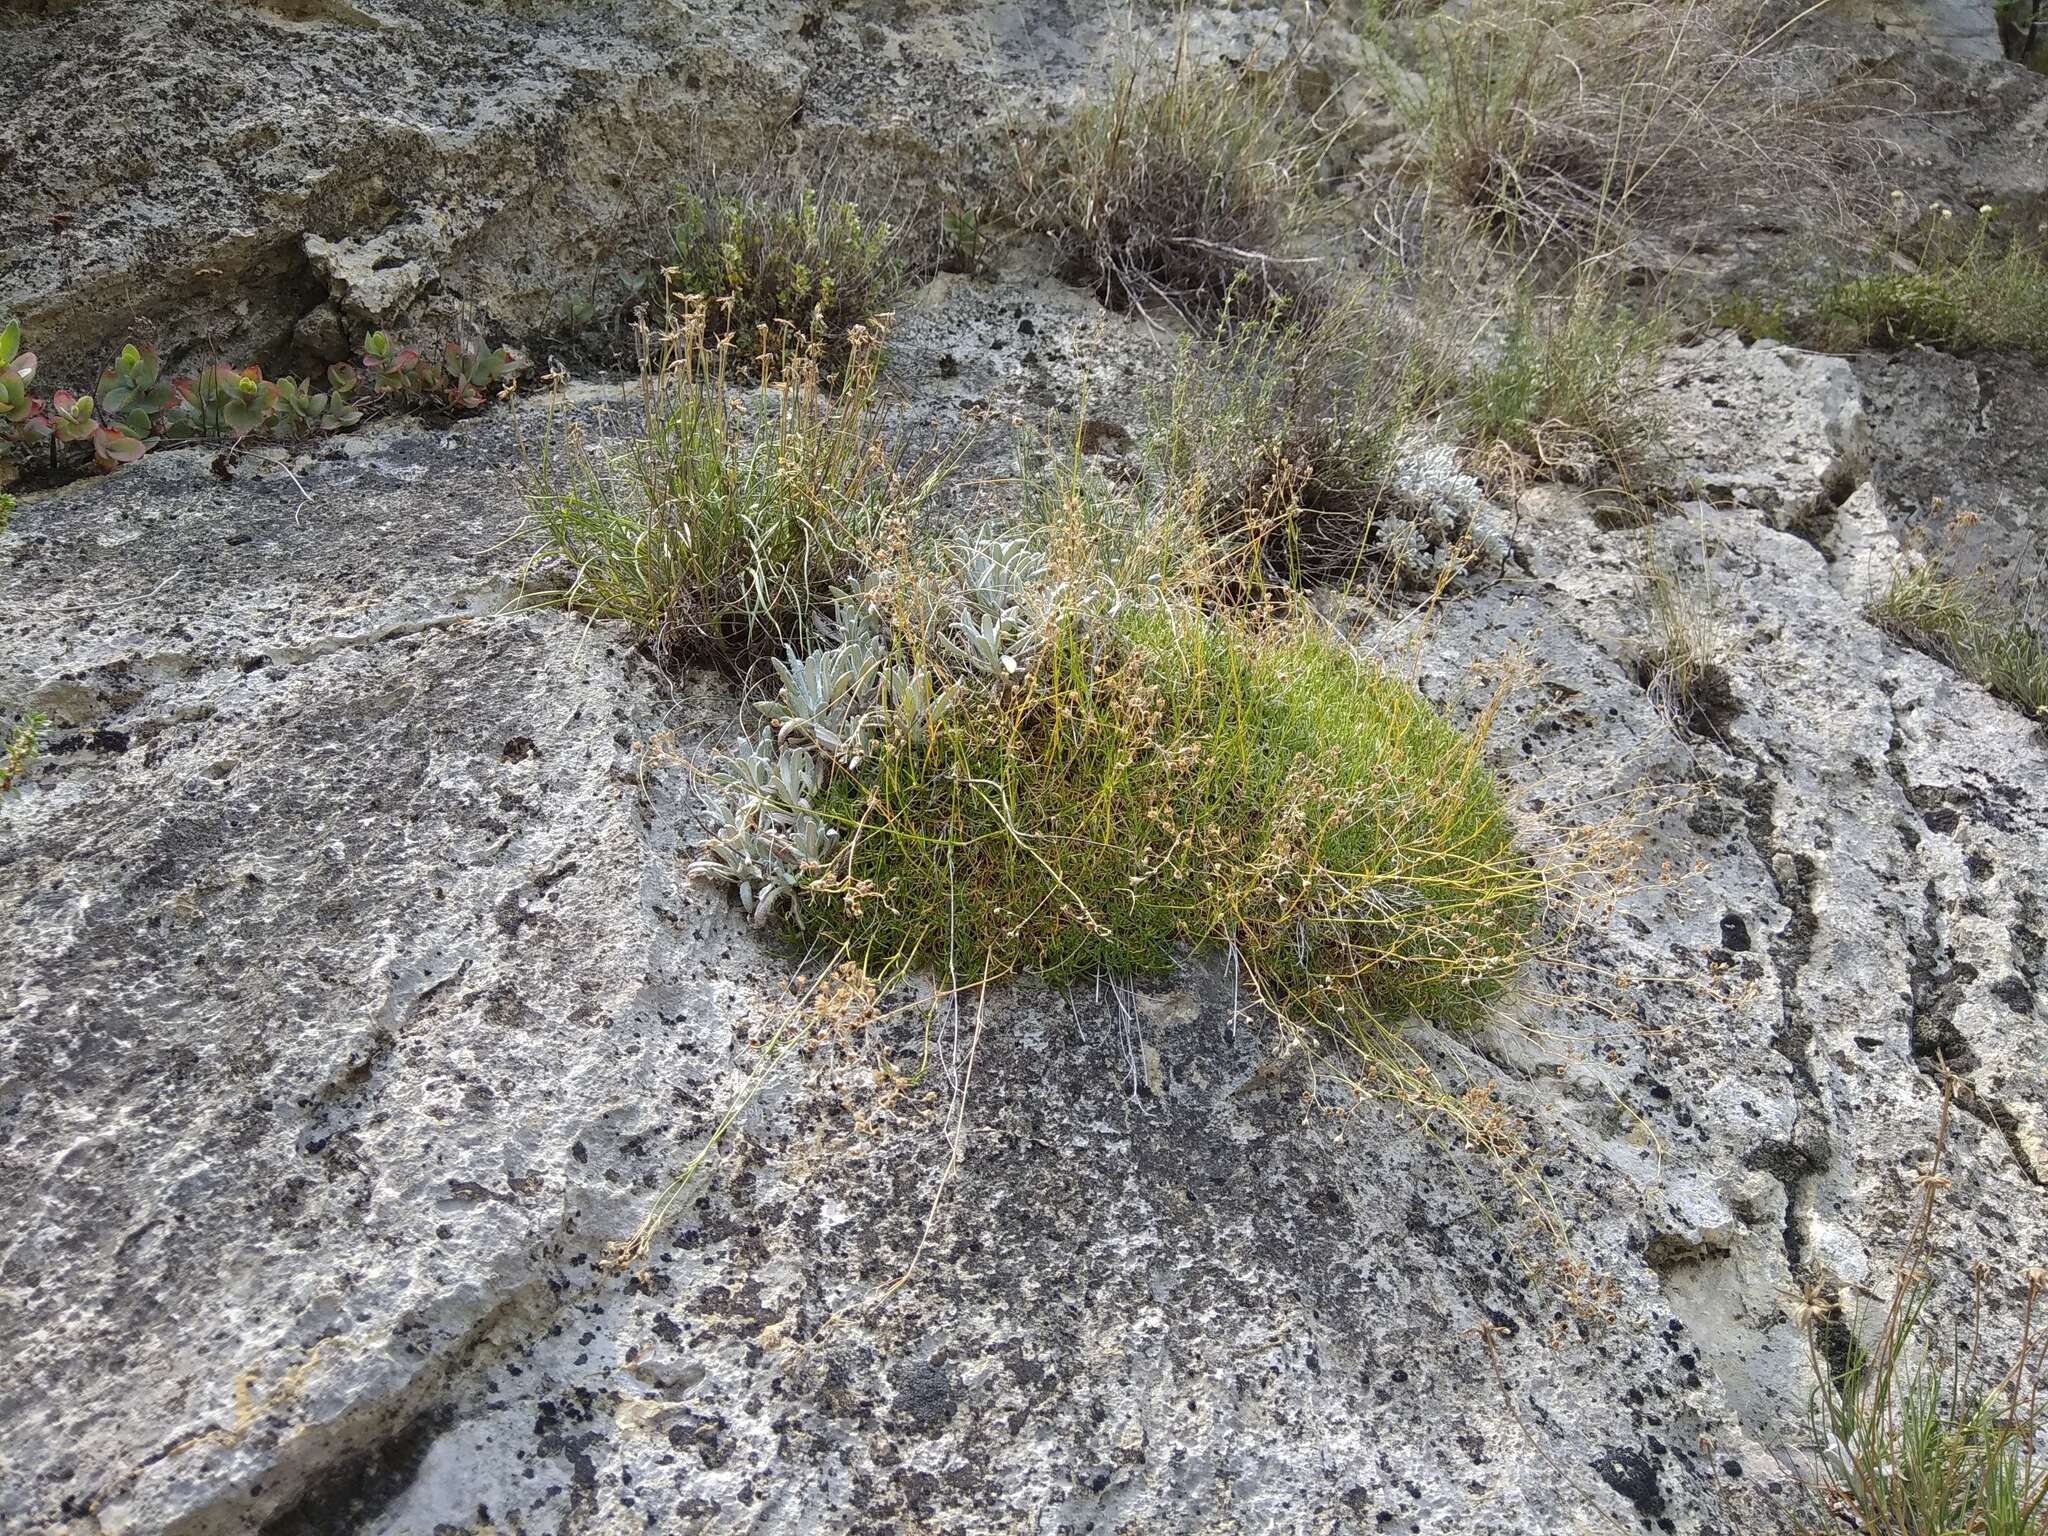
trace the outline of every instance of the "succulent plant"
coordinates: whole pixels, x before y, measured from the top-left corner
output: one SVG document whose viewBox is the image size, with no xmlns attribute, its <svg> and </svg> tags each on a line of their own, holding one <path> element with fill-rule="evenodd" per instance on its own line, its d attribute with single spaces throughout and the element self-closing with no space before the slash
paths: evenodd
<svg viewBox="0 0 2048 1536">
<path fill-rule="evenodd" d="M 160 442 L 232 441 L 269 436 L 300 438 L 354 427 L 364 418 L 354 400 L 364 379 L 351 365 L 330 366 L 323 382 L 287 376 L 267 380 L 259 367 L 213 363 L 190 375 L 165 378 L 155 349 L 130 343 L 99 376 L 96 395 L 61 390 L 47 395 L 35 393 L 36 357 L 22 350 L 20 324 L 11 322 L 0 328 L 0 448 L 12 448 L 18 457 L 47 448 L 54 468 L 68 448 L 90 446 L 97 467 L 106 471 L 137 460 Z M 472 342 L 446 344 L 430 359 L 378 331 L 365 344 L 364 363 L 378 397 L 461 410 L 483 405 L 486 389 L 506 379 L 517 364 L 513 353 Z"/>
<path fill-rule="evenodd" d="M 478 341 L 448 342 L 434 355 L 399 344 L 388 332 L 376 331 L 365 340 L 362 364 L 376 394 L 411 404 L 434 404 L 457 410 L 475 409 L 485 403 L 485 392 L 510 375 L 517 361 L 510 349 L 485 347 Z"/>
<path fill-rule="evenodd" d="M 338 364 L 329 369 L 327 390 L 316 390 L 312 384 L 285 377 L 276 382 L 274 427 L 284 434 L 299 437 L 340 430 L 358 424 L 362 414 L 348 402 L 357 380 L 354 370 Z"/>
<path fill-rule="evenodd" d="M 157 354 L 153 347 L 139 347 L 131 343 L 125 346 L 113 366 L 102 371 L 98 382 L 100 412 L 138 438 L 152 435 L 152 420 L 171 406 L 176 394 L 169 380 L 163 379 Z"/>
</svg>

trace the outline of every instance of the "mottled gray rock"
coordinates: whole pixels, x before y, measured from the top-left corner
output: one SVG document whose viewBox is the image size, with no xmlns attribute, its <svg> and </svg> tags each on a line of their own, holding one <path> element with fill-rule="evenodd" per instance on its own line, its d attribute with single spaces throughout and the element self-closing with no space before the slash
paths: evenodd
<svg viewBox="0 0 2048 1536">
<path fill-rule="evenodd" d="M 1891 35 L 1914 44 L 1929 46 L 1967 58 L 2002 62 L 2004 58 L 1993 5 L 1983 0 L 1852 0 L 1833 9 L 1840 18 L 1868 23 Z"/>
<path fill-rule="evenodd" d="M 1660 368 L 1656 405 L 1664 420 L 1671 466 L 1688 494 L 1716 505 L 1753 508 L 1764 513 L 1773 527 L 1798 534 L 1821 550 L 1832 564 L 1847 547 L 1864 551 L 1884 522 L 1870 490 L 1871 435 L 1853 370 L 1846 361 L 1769 342 L 1746 345 L 1730 332 L 1670 353 Z"/>
<path fill-rule="evenodd" d="M 1523 1205 L 1485 1155 L 1285 1053 L 1214 955 L 1143 991 L 1002 989 L 978 1006 L 822 1019 L 796 1002 L 818 961 L 759 936 L 682 870 L 699 837 L 690 773 L 739 717 L 727 682 L 661 674 L 605 626 L 512 605 L 527 407 L 444 428 L 388 424 L 216 478 L 197 453 L 25 498 L 0 543 L 0 711 L 44 710 L 48 748 L 0 818 L 0 1527 L 78 1536 L 276 1532 L 949 1531 L 1751 1531 L 1784 1528 L 1810 1381 L 1791 1299 L 1808 1279 L 1881 1288 L 1934 1127 L 1942 1063 L 1965 1079 L 1938 1239 L 1943 1306 L 1977 1260 L 2009 1303 L 2015 1262 L 2048 1250 L 2044 744 L 2015 712 L 1868 625 L 1859 607 L 1914 499 L 1969 501 L 2018 541 L 2038 525 L 2021 420 L 1996 414 L 2011 370 L 1908 358 L 1856 364 L 1721 339 L 1678 354 L 1663 376 L 1685 506 L 1647 531 L 1602 528 L 1585 498 L 1538 488 L 1511 512 L 1518 559 L 1422 616 L 1376 616 L 1361 635 L 1465 717 L 1512 672 L 1490 747 L 1537 835 L 1626 813 L 1645 872 L 1483 1031 L 1415 1037 L 1450 1085 L 1493 1105 L 1544 1193 Z M 686 164 L 834 140 L 931 188 L 982 173 L 972 151 L 1070 101 L 1098 64 L 1107 7 L 402 5 L 374 0 L 121 8 L 86 0 L 49 28 L 2 21 L 0 80 L 34 131 L 0 157 L 20 210 L 0 283 L 59 376 L 147 323 L 170 349 L 330 351 L 367 322 L 474 322 L 545 339 L 567 300 L 614 276 Z M 1027 249 L 997 279 L 943 279 L 903 307 L 891 368 L 913 434 L 978 422 L 977 472 L 1013 461 L 1011 431 L 1091 406 L 1090 452 L 1117 474 L 1160 338 L 1047 279 Z M 1938 75 L 1924 118 L 1892 119 L 1902 164 L 1939 186 L 1986 171 L 2044 98 L 2019 72 L 1862 43 L 1877 97 Z M 1650 548 L 1708 611 L 1729 706 L 1682 730 L 1638 684 Z M 736 1106 L 738 1118 L 640 1262 L 603 1265 Z M 1196 51 L 1236 56 L 1287 31 L 1272 11 L 1196 15 Z M 2018 154 L 1996 174 L 2024 200 L 2044 162 Z M 953 512 L 1011 516 L 995 485 Z M 767 1052 L 801 1018 L 807 1049 Z"/>
<path fill-rule="evenodd" d="M 1886 512 L 1908 541 L 1946 558 L 1956 569 L 1978 571 L 2040 624 L 2048 624 L 2048 479 L 2048 372 L 2021 357 L 1955 358 L 1925 348 L 1864 356 L 1854 361 L 1873 431 L 1873 449 Z"/>
<path fill-rule="evenodd" d="M 1934 1117 L 1936 1052 L 1970 1079 L 1942 1236 L 1946 1263 L 2002 1265 L 2044 1247 L 2040 742 L 2014 713 L 1867 625 L 1818 550 L 1753 505 L 1697 506 L 1649 534 L 1603 531 L 1573 494 L 1532 492 L 1516 521 L 1526 571 L 1445 605 L 1418 656 L 1423 685 L 1456 709 L 1514 647 L 1538 665 L 1495 726 L 1494 756 L 1552 824 L 1644 796 L 1644 866 L 1677 876 L 1633 891 L 1497 1024 L 1462 1040 L 1419 1037 L 1454 1085 L 1489 1086 L 1540 1171 L 1558 1243 L 1477 1155 L 1284 1059 L 1213 960 L 1139 994 L 999 991 L 983 1013 L 900 1011 L 782 1057 L 645 1261 L 618 1275 L 599 1265 L 747 1088 L 804 965 L 681 874 L 696 836 L 684 763 L 732 730 L 736 701 L 711 679 L 664 682 L 604 630 L 558 614 L 501 615 L 518 512 L 517 421 L 500 415 L 447 432 L 381 428 L 295 466 L 220 485 L 193 454 L 27 499 L 0 545 L 1 700 L 45 707 L 57 750 L 0 810 L 7 1060 L 0 1082 L 0 1286 L 7 1435 L 0 1523 L 66 1532 L 797 1530 L 1759 1530 L 1785 1505 L 1808 1377 L 1788 1300 L 1805 1273 L 1880 1282 Z M 1676 736 L 1632 676 L 1644 536 L 1709 575 L 1738 713 L 1708 740 Z M 953 315 L 970 402 L 1030 389 L 973 330 L 1024 311 L 1064 393 L 1088 307 L 957 284 L 934 293 L 898 367 L 921 368 Z M 1729 422 L 1823 420 L 1841 405 L 1833 368 L 1753 348 L 1713 362 Z M 1788 443 L 1715 477 L 1810 499 L 1838 450 Z"/>
<path fill-rule="evenodd" d="M 978 3 L 824 6 L 796 0 L 537 4 L 354 0 L 348 4 L 235 4 L 180 0 L 147 8 L 87 0 L 54 25 L 0 15 L 0 91 L 31 132 L 0 148 L 9 235 L 0 257 L 0 314 L 21 318 L 52 382 L 87 386 L 125 340 L 155 340 L 171 363 L 216 358 L 300 364 L 308 352 L 339 356 L 376 325 L 444 331 L 461 324 L 513 342 L 567 345 L 575 339 L 574 303 L 610 310 L 667 253 L 662 219 L 679 176 L 715 164 L 751 166 L 767 155 L 811 152 L 938 206 L 1010 164 L 1010 132 L 1039 125 L 1102 63 L 1115 7 Z M 1196 15 L 1197 40 L 1211 53 L 1275 29 L 1273 17 L 1212 18 Z"/>
</svg>

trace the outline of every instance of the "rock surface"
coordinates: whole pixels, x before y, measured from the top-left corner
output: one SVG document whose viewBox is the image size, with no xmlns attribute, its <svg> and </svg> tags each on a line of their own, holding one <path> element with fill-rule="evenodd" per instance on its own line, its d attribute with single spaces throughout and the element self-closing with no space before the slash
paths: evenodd
<svg viewBox="0 0 2048 1536">
<path fill-rule="evenodd" d="M 1960 1263 L 2048 1244 L 2039 851 L 2048 828 L 2038 736 L 2018 716 L 1866 625 L 1819 550 L 1760 506 L 1697 507 L 1652 535 L 1709 565 L 1738 712 L 1715 741 L 1675 735 L 1628 672 L 1641 533 L 1602 533 L 1577 497 L 1533 492 L 1519 526 L 1527 572 L 1445 607 L 1422 677 L 1449 704 L 1515 644 L 1541 664 L 1494 733 L 1498 760 L 1562 805 L 1636 791 L 1674 804 L 1650 819 L 1645 861 L 1698 869 L 1629 896 L 1573 977 L 1535 978 L 1519 1022 L 1434 1047 L 1538 1147 L 1560 1248 L 1461 1149 L 1440 1147 L 1397 1110 L 1320 1090 L 1247 1019 L 1212 966 L 1156 993 L 995 997 L 985 1015 L 906 1012 L 781 1062 L 645 1262 L 623 1275 L 599 1267 L 746 1087 L 799 968 L 680 875 L 694 831 L 680 762 L 731 729 L 731 697 L 701 680 L 678 693 L 606 633 L 556 613 L 502 614 L 518 510 L 516 419 L 440 431 L 378 429 L 282 472 L 220 484 L 189 454 L 29 500 L 5 540 L 6 690 L 53 716 L 53 757 L 4 809 L 6 1104 L 7 1525 L 83 1532 L 506 1529 L 1248 1529 L 1748 1530 L 1784 1492 L 1806 1378 L 1787 1296 L 1802 1264 L 1875 1279 L 1935 1114 L 1934 1053 L 1969 1076 L 1950 1238 Z M 1843 365 L 1759 346 L 1676 360 L 1729 404 L 1693 424 L 1697 474 L 1812 502 L 1857 437 Z M 1822 432 L 1803 454 L 1759 449 L 1748 424 L 1772 413 Z"/>
<path fill-rule="evenodd" d="M 1984 511 L 1991 562 L 2042 537 L 2032 374 L 1917 354 L 1852 363 L 1720 337 L 1673 355 L 1656 389 L 1674 413 L 1680 507 L 1647 529 L 1605 527 L 1592 498 L 1539 487 L 1508 511 L 1517 554 L 1500 576 L 1361 636 L 1465 719 L 1511 676 L 1489 749 L 1534 827 L 1629 832 L 1644 873 L 1484 1030 L 1416 1042 L 1540 1191 L 1525 1204 L 1486 1155 L 1287 1053 L 1211 956 L 1153 989 L 1007 990 L 869 1013 L 683 873 L 699 828 L 690 769 L 733 732 L 740 700 L 716 677 L 661 673 L 613 631 L 515 600 L 529 403 L 448 426 L 388 422 L 219 477 L 193 452 L 24 498 L 0 540 L 0 711 L 47 714 L 47 750 L 0 816 L 0 1529 L 73 1535 L 677 1531 L 1749 1532 L 1787 1528 L 1810 1375 L 1792 1305 L 1804 1279 L 1881 1286 L 1937 1122 L 1943 1069 L 1959 1074 L 1939 1307 L 1978 1260 L 2010 1303 L 2016 1260 L 2048 1251 L 2048 781 L 2041 728 L 1865 622 L 1861 605 L 1933 494 Z M 0 172 L 26 189 L 37 233 L 0 263 L 0 308 L 22 307 L 52 358 L 97 359 L 143 310 L 172 338 L 287 348 L 327 309 L 354 322 L 449 312 L 536 330 L 654 179 L 605 180 L 628 144 L 651 165 L 840 121 L 909 156 L 981 131 L 949 110 L 965 81 L 1036 111 L 1084 78 L 1101 17 L 1050 6 L 172 4 L 137 20 L 88 0 L 46 33 L 6 22 L 7 72 L 78 61 L 119 32 L 134 52 L 83 83 L 138 108 L 170 91 L 195 144 L 139 135 L 86 166 L 58 119 Z M 1000 469 L 1016 423 L 1079 405 L 1121 423 L 1162 341 L 1048 278 L 1027 252 L 994 279 L 940 278 L 904 309 L 890 365 L 915 430 L 981 423 L 977 466 Z M 1652 558 L 1702 591 L 1726 697 L 1707 719 L 1674 723 L 1640 683 Z M 257 44 L 308 69 L 290 117 L 248 77 L 188 65 Z M 708 1144 L 698 1179 L 634 1263 L 607 1264 Z M 1198 18 L 1214 48 L 1284 23 L 1254 12 Z"/>
<path fill-rule="evenodd" d="M 912 201 L 963 202 L 1012 162 L 1012 138 L 1076 99 L 1129 9 L 1100 2 L 1030 6 L 987 0 L 836 6 L 809 0 L 634 0 L 455 3 L 450 0 L 172 0 L 148 8 L 86 0 L 53 26 L 0 15 L 0 90 L 30 131 L 0 150 L 10 235 L 0 254 L 0 312 L 21 319 L 51 380 L 86 387 L 126 340 L 155 340 L 169 364 L 227 356 L 277 366 L 343 358 L 374 327 L 448 334 L 461 327 L 541 349 L 576 345 L 579 302 L 607 315 L 629 300 L 627 281 L 661 259 L 662 220 L 683 170 L 786 154 L 859 167 Z M 1192 53 L 1243 52 L 1286 30 L 1272 13 L 1196 6 L 1189 16 Z M 1164 10 L 1139 7 L 1139 52 L 1159 49 Z"/>
<path fill-rule="evenodd" d="M 1858 386 L 1868 403 L 1875 459 L 1889 517 L 1916 545 L 1947 558 L 1958 569 L 1982 572 L 2038 625 L 2048 621 L 2048 479 L 2040 470 L 2048 458 L 2048 370 L 2019 357 L 1965 359 L 1919 348 L 1857 359 Z"/>
</svg>

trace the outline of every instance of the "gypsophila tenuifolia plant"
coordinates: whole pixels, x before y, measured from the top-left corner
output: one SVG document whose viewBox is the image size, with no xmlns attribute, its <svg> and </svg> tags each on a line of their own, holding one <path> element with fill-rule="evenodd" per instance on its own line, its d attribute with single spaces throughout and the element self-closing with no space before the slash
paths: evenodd
<svg viewBox="0 0 2048 1536">
<path fill-rule="evenodd" d="M 4 532 L 10 524 L 17 502 L 14 496 L 4 492 L 0 492 L 0 532 Z"/>
<path fill-rule="evenodd" d="M 1385 298 L 1335 297 L 1303 320 L 1274 305 L 1255 317 L 1226 316 L 1210 337 L 1185 342 L 1163 385 L 1149 393 L 1143 447 L 1159 497 L 1192 535 L 1206 540 L 1234 588 L 1253 595 L 1270 585 L 1373 582 L 1432 592 L 1450 575 L 1474 538 L 1496 557 L 1502 552 L 1473 527 L 1483 496 L 1446 447 L 1432 447 L 1419 428 L 1422 402 L 1432 391 L 1432 357 L 1397 324 Z"/>
<path fill-rule="evenodd" d="M 43 396 L 31 389 L 37 367 L 35 355 L 21 350 L 19 324 L 12 322 L 0 330 L 0 442 L 25 463 L 45 455 L 51 468 L 61 468 L 67 452 L 90 450 L 94 464 L 104 472 L 135 461 L 160 444 L 194 442 L 236 445 L 251 439 L 300 439 L 354 427 L 364 418 L 358 399 L 360 375 L 347 364 L 332 365 L 320 383 L 288 375 L 268 380 L 260 368 L 210 364 L 189 375 L 165 377 L 155 349 L 129 344 L 99 377 L 97 396 L 59 389 Z M 432 355 L 421 355 L 377 331 L 366 342 L 363 361 L 376 399 L 381 404 L 468 411 L 484 404 L 486 390 L 507 384 L 515 363 L 513 353 L 472 342 L 450 343 Z"/>
<path fill-rule="evenodd" d="M 1946 1074 L 1929 1165 L 1914 1183 L 1904 1248 L 1887 1278 L 1889 1295 L 1870 1292 L 1883 1309 L 1872 1326 L 1853 1327 L 1840 1284 L 1824 1273 L 1807 1280 L 1799 1305 L 1813 1377 L 1809 1489 L 1825 1529 L 1891 1536 L 2042 1536 L 2048 1532 L 2048 1424 L 2040 1391 L 2048 1364 L 2048 1271 L 2039 1263 L 1973 1267 L 1968 1317 L 1943 1326 L 1934 1299 L 1934 1219 L 1949 1142 L 1952 1108 L 1968 1085 Z M 2007 1349 L 1994 1349 L 1992 1339 L 2010 1339 Z"/>
<path fill-rule="evenodd" d="M 1169 74 L 1162 81 L 1128 70 L 1115 80 L 1107 100 L 1084 108 L 1023 165 L 1015 215 L 1024 227 L 1048 233 L 1058 242 L 1069 277 L 1092 285 L 1111 308 L 1170 312 L 1207 325 L 1230 303 L 1258 314 L 1276 297 L 1299 311 L 1311 307 L 1320 293 L 1316 264 L 1302 250 L 1322 144 L 1294 108 L 1288 71 L 1266 74 L 1190 62 L 1183 37 Z"/>
<path fill-rule="evenodd" d="M 846 367 L 852 329 L 889 313 L 907 276 L 899 234 L 888 222 L 866 213 L 828 185 L 822 189 L 788 175 L 763 174 L 750 177 L 707 176 L 678 190 L 674 214 L 672 264 L 666 275 L 672 295 L 703 298 L 713 340 L 736 338 L 735 363 L 743 369 L 754 366 L 761 330 L 793 330 L 814 348 L 828 384 Z"/>
<path fill-rule="evenodd" d="M 24 715 L 8 735 L 4 753 L 0 758 L 0 796 L 10 792 L 24 779 L 35 757 L 42 732 L 48 725 L 47 717 L 38 712 L 31 711 Z M 1 496 L 0 501 L 9 499 Z"/>
<path fill-rule="evenodd" d="M 713 769 L 710 842 L 695 872 L 734 886 L 757 923 L 784 914 L 876 975 L 915 969 L 982 979 L 1031 973 L 1055 981 L 1156 971 L 1203 943 L 1231 944 L 1260 994 L 1281 1014 L 1358 1042 L 1412 1011 L 1462 1018 L 1499 992 L 1529 947 L 1544 880 L 1520 852 L 1475 740 L 1456 731 L 1404 684 L 1350 654 L 1338 637 L 1305 616 L 1258 622 L 1202 602 L 1198 574 L 1127 584 L 1130 504 L 1087 510 L 1097 494 L 1071 482 L 1073 500 L 1032 535 L 979 533 L 871 577 L 842 599 L 830 637 L 785 660 L 778 695 L 755 707 L 770 729 L 745 739 Z M 1097 560 L 1086 531 L 1099 526 L 1109 546 Z"/>
<path fill-rule="evenodd" d="M 636 625 L 667 655 L 742 664 L 806 639 L 821 600 L 858 573 L 863 553 L 889 529 L 904 527 L 946 482 L 960 458 L 957 445 L 915 454 L 890 442 L 877 380 L 884 333 L 879 325 L 852 328 L 834 390 L 826 388 L 824 344 L 788 329 L 759 336 L 744 381 L 735 360 L 739 340 L 717 328 L 717 306 L 693 296 L 663 333 L 643 333 L 635 428 L 623 436 L 592 436 L 581 424 L 552 422 L 529 487 L 530 532 L 539 545 L 527 578 L 532 594 Z"/>
</svg>

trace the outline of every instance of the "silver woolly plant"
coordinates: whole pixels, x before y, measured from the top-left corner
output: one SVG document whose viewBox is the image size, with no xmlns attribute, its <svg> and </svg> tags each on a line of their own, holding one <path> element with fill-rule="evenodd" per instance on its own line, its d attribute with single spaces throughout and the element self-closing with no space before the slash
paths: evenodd
<svg viewBox="0 0 2048 1536">
<path fill-rule="evenodd" d="M 720 759 L 716 780 L 720 790 L 703 798 L 704 813 L 718 831 L 689 871 L 734 886 L 754 925 L 764 926 L 780 906 L 791 904 L 807 869 L 827 863 L 835 850 L 840 834 L 811 813 L 812 801 L 823 781 L 823 764 L 811 747 L 780 745 L 771 729 L 744 739 Z"/>
<path fill-rule="evenodd" d="M 977 674 L 992 677 L 1016 674 L 1028 658 L 1050 596 L 1047 563 L 1043 552 L 1026 539 L 982 535 L 961 546 L 954 554 L 952 599 L 956 609 L 940 640 L 945 656 Z"/>
<path fill-rule="evenodd" d="M 990 688 L 1024 668 L 1036 652 L 1053 590 L 1044 553 L 1028 540 L 980 533 L 947 550 L 936 600 L 917 622 L 901 619 L 886 633 L 876 617 L 887 576 L 872 576 L 857 592 L 843 594 L 819 626 L 824 637 L 807 652 L 790 651 L 774 664 L 779 689 L 753 706 L 768 725 L 719 758 L 711 775 L 716 789 L 701 802 L 713 835 L 689 872 L 733 887 L 756 927 L 785 909 L 800 923 L 800 891 L 828 868 L 840 851 L 841 833 L 813 814 L 813 800 L 831 773 L 856 773 L 880 732 L 902 732 L 922 741 L 977 687 Z M 921 632 L 927 644 L 906 643 L 904 624 Z"/>
<path fill-rule="evenodd" d="M 1506 559 L 1508 551 L 1504 538 L 1477 522 L 1487 505 L 1481 483 L 1459 469 L 1454 449 L 1414 432 L 1403 436 L 1391 465 L 1388 503 L 1373 520 L 1367 544 L 1376 562 L 1404 587 L 1431 591 L 1454 572 L 1462 551 L 1496 564 Z"/>
<path fill-rule="evenodd" d="M 778 695 L 755 705 L 774 731 L 778 744 L 802 739 L 851 768 L 864 753 L 878 699 L 877 687 L 886 658 L 886 643 L 871 631 L 799 656 L 793 651 L 773 665 L 783 685 Z"/>
</svg>

